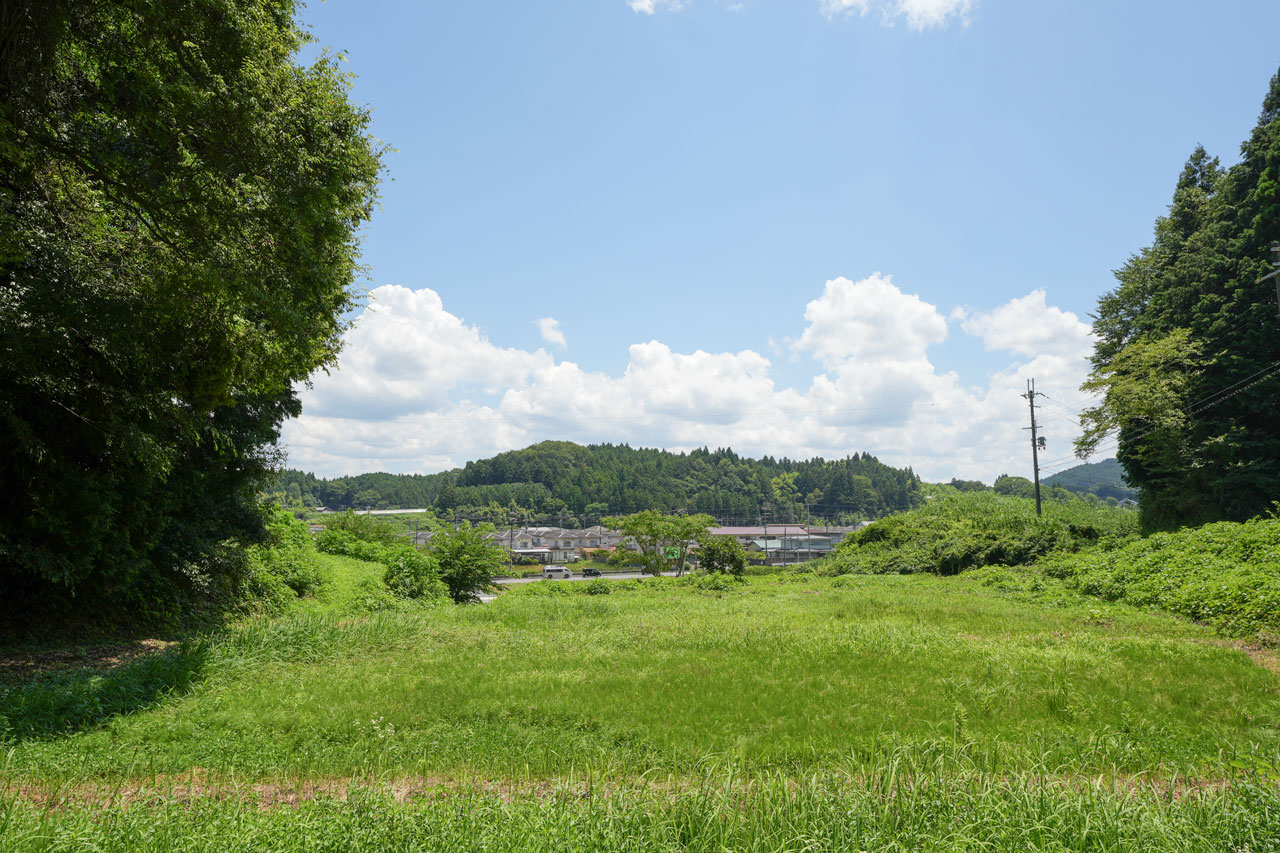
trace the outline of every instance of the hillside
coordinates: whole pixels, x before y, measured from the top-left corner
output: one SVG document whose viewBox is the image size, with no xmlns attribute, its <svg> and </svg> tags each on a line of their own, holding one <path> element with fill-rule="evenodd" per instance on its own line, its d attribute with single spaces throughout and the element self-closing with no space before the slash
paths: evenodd
<svg viewBox="0 0 1280 853">
<path fill-rule="evenodd" d="M 589 524 L 600 516 L 652 508 L 710 513 L 723 522 L 755 522 L 764 511 L 772 521 L 801 521 L 808 511 L 813 518 L 876 517 L 923 503 L 920 479 L 909 469 L 893 469 L 868 454 L 857 454 L 838 460 L 745 459 L 729 449 L 700 449 L 685 453 L 608 444 L 590 445 L 549 441 L 468 464 L 463 468 L 431 475 L 397 475 L 380 473 L 325 479 L 293 469 L 280 472 L 274 492 L 284 505 L 382 508 L 425 507 L 449 516 L 478 517 L 517 508 L 535 518 Z"/>
<path fill-rule="evenodd" d="M 1124 480 L 1124 470 L 1115 457 L 1095 463 L 1086 463 L 1064 470 L 1045 478 L 1044 484 L 1061 487 L 1073 492 L 1083 494 L 1092 493 L 1101 498 L 1132 499 L 1137 500 L 1138 490 L 1128 485 Z"/>
</svg>

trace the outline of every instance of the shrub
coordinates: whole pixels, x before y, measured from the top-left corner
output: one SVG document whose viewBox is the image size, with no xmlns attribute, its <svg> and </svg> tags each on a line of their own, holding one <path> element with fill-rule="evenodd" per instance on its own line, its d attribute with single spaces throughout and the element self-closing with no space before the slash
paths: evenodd
<svg viewBox="0 0 1280 853">
<path fill-rule="evenodd" d="M 356 612 L 367 613 L 380 612 L 394 610 L 400 605 L 400 601 L 385 584 L 379 582 L 373 578 L 366 577 L 357 582 L 354 593 L 352 606 Z"/>
<path fill-rule="evenodd" d="M 350 557 L 368 562 L 381 563 L 385 561 L 387 550 L 386 546 L 360 539 L 351 531 L 338 528 L 327 528 L 316 535 L 315 546 L 320 552 Z"/>
<path fill-rule="evenodd" d="M 739 578 L 746 572 L 748 554 L 733 536 L 708 536 L 700 545 L 696 552 L 699 566 L 709 573 L 726 573 Z"/>
<path fill-rule="evenodd" d="M 396 596 L 406 599 L 444 598 L 449 590 L 440 578 L 438 566 L 432 555 L 420 552 L 409 546 L 385 548 L 382 562 L 385 567 L 384 581 L 388 589 Z"/>
<path fill-rule="evenodd" d="M 321 567 L 315 556 L 315 550 L 306 525 L 284 510 L 275 510 L 267 522 L 267 542 L 244 548 L 245 573 L 243 587 L 247 607 L 275 614 L 282 612 L 298 597 L 314 592 L 326 580 Z"/>
<path fill-rule="evenodd" d="M 392 527 L 367 514 L 358 514 L 349 509 L 326 519 L 326 530 L 339 530 L 350 534 L 358 540 L 383 545 L 391 545 L 400 538 Z"/>
<path fill-rule="evenodd" d="M 439 567 L 439 576 L 447 586 L 449 595 L 458 603 L 478 601 L 478 592 L 492 585 L 494 576 L 506 565 L 506 552 L 486 537 L 486 529 L 472 527 L 465 522 L 458 528 L 437 533 L 431 540 L 431 547 L 434 558 Z"/>
<path fill-rule="evenodd" d="M 594 579 L 594 580 L 582 583 L 581 590 L 583 594 L 592 595 L 609 594 L 613 591 L 612 586 L 612 582 L 601 579 Z"/>
</svg>

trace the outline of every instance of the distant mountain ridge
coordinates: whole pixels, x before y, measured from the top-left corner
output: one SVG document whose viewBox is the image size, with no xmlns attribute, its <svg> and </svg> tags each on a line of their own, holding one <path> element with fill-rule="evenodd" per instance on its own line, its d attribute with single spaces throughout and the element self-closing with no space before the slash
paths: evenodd
<svg viewBox="0 0 1280 853">
<path fill-rule="evenodd" d="M 1138 490 L 1124 483 L 1124 470 L 1116 458 L 1111 458 L 1095 463 L 1086 463 L 1058 472 L 1046 478 L 1043 482 L 1048 485 L 1059 486 L 1073 492 L 1084 494 L 1092 493 L 1101 498 L 1113 497 L 1119 500 L 1138 498 Z"/>
<path fill-rule="evenodd" d="M 468 464 L 462 468 L 430 475 L 399 475 L 376 473 L 326 479 L 293 469 L 280 472 L 272 493 L 288 506 L 346 508 L 424 507 L 446 516 L 497 517 L 516 511 L 536 519 L 594 521 L 601 516 L 650 509 L 710 513 L 723 522 L 756 523 L 763 515 L 773 522 L 803 522 L 807 511 L 813 519 L 871 518 L 924 503 L 921 480 L 908 468 L 895 469 L 864 453 L 836 460 L 741 457 L 730 449 L 702 448 L 686 453 L 609 444 L 583 445 L 561 441 L 549 441 Z"/>
</svg>

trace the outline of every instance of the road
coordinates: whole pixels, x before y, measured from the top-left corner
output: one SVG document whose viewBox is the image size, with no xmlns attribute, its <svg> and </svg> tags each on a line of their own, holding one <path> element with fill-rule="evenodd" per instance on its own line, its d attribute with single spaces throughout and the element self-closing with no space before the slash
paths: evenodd
<svg viewBox="0 0 1280 853">
<path fill-rule="evenodd" d="M 609 580 L 641 579 L 648 576 L 639 572 L 624 572 L 610 573 L 606 572 L 601 574 L 600 579 Z M 504 578 L 496 579 L 495 583 L 502 586 L 526 584 L 541 581 L 541 577 L 536 576 L 525 578 Z M 568 582 L 580 582 L 586 580 L 593 580 L 597 578 L 584 578 L 578 571 L 570 579 L 563 579 Z M 497 595 L 483 591 L 479 596 L 482 602 L 492 601 Z M 675 572 L 666 572 L 664 576 L 675 577 Z"/>
</svg>

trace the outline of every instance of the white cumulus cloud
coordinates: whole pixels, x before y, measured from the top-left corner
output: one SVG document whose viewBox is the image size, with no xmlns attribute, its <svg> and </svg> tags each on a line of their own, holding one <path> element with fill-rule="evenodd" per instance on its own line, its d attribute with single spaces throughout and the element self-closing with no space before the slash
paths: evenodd
<svg viewBox="0 0 1280 853">
<path fill-rule="evenodd" d="M 925 302 L 915 295 L 904 294 L 890 279 L 878 273 L 856 282 L 843 277 L 828 281 L 821 297 L 808 303 L 804 315 L 808 325 L 795 345 L 798 349 L 812 352 L 828 369 L 839 370 L 850 361 L 900 361 L 920 358 L 930 345 L 944 341 L 947 335 L 947 322 L 936 307 Z"/>
<path fill-rule="evenodd" d="M 498 346 L 473 326 L 446 310 L 436 292 L 392 286 L 376 288 L 374 302 L 347 336 L 340 369 L 302 392 L 304 415 L 288 423 L 283 437 L 292 465 L 328 476 L 377 470 L 430 472 L 548 439 L 623 443 L 680 450 L 729 446 L 746 455 L 837 458 L 863 450 L 930 479 L 975 478 L 989 482 L 1000 473 L 1028 474 L 1030 460 L 1023 393 L 1028 377 L 1055 398 L 1041 412 L 1050 458 L 1069 455 L 1077 426 L 1061 402 L 1077 408 L 1085 404 L 1076 391 L 1087 372 L 1091 332 L 1075 315 L 1048 304 L 1044 291 L 1035 291 L 986 311 L 953 311 L 951 322 L 995 351 L 1010 353 L 1010 361 L 977 386 L 966 386 L 955 372 L 939 367 L 934 349 L 948 337 L 948 319 L 937 306 L 898 287 L 889 276 L 877 273 L 860 280 L 833 278 L 804 309 L 804 329 L 789 351 L 814 365 L 807 387 L 779 387 L 770 358 L 753 350 L 679 352 L 657 339 L 629 346 L 627 367 L 619 374 L 588 370 L 545 352 Z"/>
<path fill-rule="evenodd" d="M 563 333 L 559 328 L 559 324 L 556 319 L 549 317 L 545 317 L 534 321 L 537 326 L 544 341 L 562 348 L 567 348 L 567 342 Z"/>
<path fill-rule="evenodd" d="M 429 289 L 412 290 L 398 285 L 384 285 L 371 291 L 372 303 L 345 338 L 338 368 L 329 375 L 318 376 L 308 399 L 313 412 L 336 416 L 352 411 L 363 414 L 437 410 L 450 407 L 453 393 L 460 388 L 475 386 L 493 393 L 522 382 L 535 368 L 552 362 L 552 357 L 542 349 L 533 352 L 493 345 L 480 330 L 445 310 L 439 294 Z"/>
<path fill-rule="evenodd" d="M 1038 289 L 1023 297 L 1015 299 L 988 313 L 961 312 L 962 326 L 965 332 L 981 338 L 987 350 L 1004 350 L 1031 357 L 1047 354 L 1083 358 L 1092 351 L 1093 339 L 1091 327 L 1079 319 L 1076 314 L 1048 305 L 1045 290 Z"/>
</svg>

